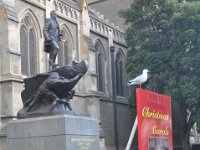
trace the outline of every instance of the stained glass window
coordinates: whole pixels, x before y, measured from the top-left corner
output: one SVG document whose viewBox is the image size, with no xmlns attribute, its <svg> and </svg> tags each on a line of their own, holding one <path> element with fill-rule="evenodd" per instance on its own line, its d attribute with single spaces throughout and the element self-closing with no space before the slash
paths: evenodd
<svg viewBox="0 0 200 150">
<path fill-rule="evenodd" d="M 36 74 L 37 67 L 37 63 L 36 44 L 36 34 L 34 26 L 32 21 L 30 17 L 29 16 L 25 16 L 21 22 L 20 33 L 20 42 L 21 60 L 21 73 L 24 75 L 28 76 L 32 76 Z"/>
<path fill-rule="evenodd" d="M 69 56 L 68 58 L 69 48 L 67 36 L 65 31 L 64 33 L 63 29 L 61 32 L 63 36 L 62 37 L 60 44 L 60 49 L 58 53 L 58 62 L 59 66 L 67 65 L 69 62 Z"/>
<path fill-rule="evenodd" d="M 96 51 L 96 63 L 97 79 L 97 85 L 98 91 L 104 92 L 104 63 L 103 58 L 105 57 L 103 51 L 103 47 L 100 41 L 97 41 L 95 45 Z"/>
<path fill-rule="evenodd" d="M 29 75 L 28 70 L 28 62 L 27 64 L 28 60 L 28 56 L 27 58 L 28 54 L 27 49 L 28 44 L 27 37 L 28 39 L 27 34 L 26 27 L 22 25 L 20 29 L 20 40 L 21 56 L 21 71 L 23 75 Z"/>
<path fill-rule="evenodd" d="M 115 66 L 116 68 L 116 81 L 117 95 L 122 96 L 124 96 L 124 83 L 123 85 L 124 81 L 124 70 L 123 57 L 121 53 L 122 52 L 118 52 L 116 56 Z"/>
</svg>

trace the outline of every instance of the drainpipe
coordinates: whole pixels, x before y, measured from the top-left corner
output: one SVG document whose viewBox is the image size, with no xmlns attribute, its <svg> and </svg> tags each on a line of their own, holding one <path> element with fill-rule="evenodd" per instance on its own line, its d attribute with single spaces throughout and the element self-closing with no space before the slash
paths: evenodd
<svg viewBox="0 0 200 150">
<path fill-rule="evenodd" d="M 112 83 L 112 97 L 113 101 L 114 117 L 114 126 L 115 136 L 115 140 L 116 150 L 119 150 L 118 137 L 118 131 L 117 116 L 117 104 L 116 97 L 117 99 L 116 92 L 116 79 L 115 68 L 114 55 L 115 51 L 115 47 L 113 46 L 110 47 L 111 57 L 111 67 Z"/>
</svg>

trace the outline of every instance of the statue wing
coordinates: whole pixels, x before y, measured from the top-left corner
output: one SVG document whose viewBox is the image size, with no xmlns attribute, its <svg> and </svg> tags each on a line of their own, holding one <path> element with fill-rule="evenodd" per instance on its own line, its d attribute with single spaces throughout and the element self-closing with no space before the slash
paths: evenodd
<svg viewBox="0 0 200 150">
<path fill-rule="evenodd" d="M 85 60 L 83 60 L 80 62 L 78 62 L 74 60 L 71 65 L 68 65 L 57 68 L 50 71 L 51 72 L 57 72 L 59 75 L 64 77 L 68 79 L 71 79 L 78 75 L 85 75 L 85 74 L 87 71 L 89 67 L 87 60 L 83 59 Z"/>
<path fill-rule="evenodd" d="M 24 84 L 25 88 L 22 92 L 21 95 L 23 103 L 24 103 L 34 95 L 37 91 L 40 85 L 49 77 L 50 73 L 43 73 L 36 75 L 36 76 L 24 79 Z"/>
</svg>

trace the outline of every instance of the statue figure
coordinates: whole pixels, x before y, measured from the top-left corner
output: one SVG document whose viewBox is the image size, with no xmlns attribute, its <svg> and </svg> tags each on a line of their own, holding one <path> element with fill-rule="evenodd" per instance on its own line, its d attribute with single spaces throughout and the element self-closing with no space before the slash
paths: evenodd
<svg viewBox="0 0 200 150">
<path fill-rule="evenodd" d="M 56 58 L 59 50 L 60 49 L 59 45 L 59 41 L 61 41 L 61 38 L 62 34 L 60 32 L 60 28 L 56 18 L 57 18 L 56 10 L 55 12 L 54 10 L 50 12 L 50 19 L 46 19 L 43 31 L 44 32 L 44 36 L 45 40 L 44 45 L 45 46 L 44 49 L 45 52 L 49 53 L 49 66 L 51 69 L 55 69 L 57 65 L 55 63 Z"/>
<path fill-rule="evenodd" d="M 73 61 L 71 65 L 67 65 L 59 68 L 54 69 L 46 73 L 42 73 L 30 78 L 24 79 L 25 89 L 21 94 L 22 99 L 24 107 L 18 111 L 18 118 L 25 118 L 32 117 L 49 115 L 68 114 L 75 114 L 72 110 L 72 108 L 70 104 L 70 99 L 72 99 L 75 93 L 74 87 L 84 74 L 87 72 L 88 68 L 88 64 L 86 60 L 84 60 L 80 62 L 80 63 L 76 61 Z"/>
</svg>

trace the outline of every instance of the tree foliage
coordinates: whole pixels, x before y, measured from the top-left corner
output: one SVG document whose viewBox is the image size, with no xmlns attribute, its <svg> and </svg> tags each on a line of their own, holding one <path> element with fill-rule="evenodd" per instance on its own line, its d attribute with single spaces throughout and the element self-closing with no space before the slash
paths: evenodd
<svg viewBox="0 0 200 150">
<path fill-rule="evenodd" d="M 146 86 L 151 89 L 157 92 L 169 95 L 172 97 L 173 102 L 173 106 L 182 106 L 185 110 L 188 109 L 191 113 L 190 121 L 185 123 L 185 134 L 188 138 L 189 131 L 195 118 L 199 114 L 200 108 L 200 36 L 200 2 L 197 1 L 181 3 L 174 0 L 134 0 L 133 4 L 128 9 L 120 11 L 120 13 L 130 25 L 126 32 L 126 41 L 131 50 L 128 53 L 126 63 L 127 72 L 130 78 L 134 77 L 145 68 L 150 69 L 153 73 L 152 78 Z"/>
</svg>

